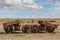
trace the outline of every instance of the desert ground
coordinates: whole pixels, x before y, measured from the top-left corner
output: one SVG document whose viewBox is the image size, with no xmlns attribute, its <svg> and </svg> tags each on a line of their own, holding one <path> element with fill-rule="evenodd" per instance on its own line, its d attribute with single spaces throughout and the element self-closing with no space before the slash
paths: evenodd
<svg viewBox="0 0 60 40">
<path fill-rule="evenodd" d="M 16 33 L 14 33 L 10 34 L 12 33 L 6 34 L 5 33 L 3 29 L 3 23 L 7 21 L 6 19 L 0 19 L 0 40 L 60 40 L 60 19 L 53 19 L 57 22 L 54 22 L 59 25 L 57 29 L 56 28 L 55 33 L 29 33 L 31 34 L 25 33 L 20 33 L 22 32 Z"/>
</svg>

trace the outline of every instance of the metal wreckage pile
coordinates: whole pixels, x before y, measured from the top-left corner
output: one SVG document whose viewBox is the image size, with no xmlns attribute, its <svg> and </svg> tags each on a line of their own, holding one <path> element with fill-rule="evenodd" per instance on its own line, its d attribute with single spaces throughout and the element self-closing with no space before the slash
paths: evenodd
<svg viewBox="0 0 60 40">
<path fill-rule="evenodd" d="M 44 21 L 40 20 L 39 19 L 38 24 L 29 24 L 31 25 L 26 24 L 22 26 L 19 21 L 20 20 L 16 20 L 14 21 L 3 23 L 3 27 L 5 32 L 8 33 L 12 33 L 18 31 L 18 32 L 22 31 L 24 33 L 37 33 L 46 32 L 51 33 L 55 31 L 55 29 L 59 28 L 58 27 L 58 24 L 52 24 L 51 22 L 55 22 L 56 21 L 52 21 L 48 22 L 49 21 Z"/>
</svg>

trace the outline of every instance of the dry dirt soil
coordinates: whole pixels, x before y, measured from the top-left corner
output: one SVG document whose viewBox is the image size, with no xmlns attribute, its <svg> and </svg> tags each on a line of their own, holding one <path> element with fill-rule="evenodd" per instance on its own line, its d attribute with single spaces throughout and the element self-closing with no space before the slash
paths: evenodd
<svg viewBox="0 0 60 40">
<path fill-rule="evenodd" d="M 60 40 L 60 33 L 53 34 L 47 33 L 37 33 L 35 34 L 0 34 L 0 40 Z"/>
</svg>

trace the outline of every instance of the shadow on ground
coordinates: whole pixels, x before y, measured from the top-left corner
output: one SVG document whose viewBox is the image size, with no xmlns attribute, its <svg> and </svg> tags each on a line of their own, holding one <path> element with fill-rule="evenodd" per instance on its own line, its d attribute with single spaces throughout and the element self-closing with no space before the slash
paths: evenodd
<svg viewBox="0 0 60 40">
<path fill-rule="evenodd" d="M 0 32 L 0 34 L 37 34 L 35 33 L 29 33 L 17 32 L 10 33 Z M 41 33 L 37 33 L 40 34 L 46 34 L 46 32 L 39 32 Z M 52 33 L 49 34 L 53 34 L 60 33 L 60 32 L 54 32 Z"/>
</svg>

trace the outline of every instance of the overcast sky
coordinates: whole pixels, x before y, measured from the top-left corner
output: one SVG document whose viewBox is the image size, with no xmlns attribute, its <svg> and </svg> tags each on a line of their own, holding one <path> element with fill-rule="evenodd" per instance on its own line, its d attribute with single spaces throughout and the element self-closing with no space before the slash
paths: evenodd
<svg viewBox="0 0 60 40">
<path fill-rule="evenodd" d="M 60 18 L 60 0 L 0 0 L 0 18 Z"/>
</svg>

